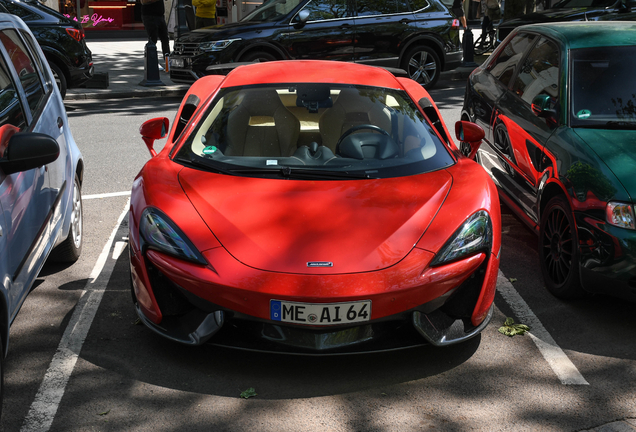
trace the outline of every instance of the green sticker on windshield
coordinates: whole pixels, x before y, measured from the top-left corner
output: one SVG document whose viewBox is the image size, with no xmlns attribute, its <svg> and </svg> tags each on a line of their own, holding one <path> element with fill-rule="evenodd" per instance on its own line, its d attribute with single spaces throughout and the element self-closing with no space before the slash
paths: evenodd
<svg viewBox="0 0 636 432">
<path fill-rule="evenodd" d="M 212 154 L 216 152 L 217 150 L 218 149 L 214 146 L 207 146 L 202 150 L 203 154 Z"/>
<path fill-rule="evenodd" d="M 582 109 L 584 110 L 580 110 L 576 115 L 579 119 L 586 119 L 590 117 L 592 113 L 588 110 L 586 109 Z"/>
</svg>

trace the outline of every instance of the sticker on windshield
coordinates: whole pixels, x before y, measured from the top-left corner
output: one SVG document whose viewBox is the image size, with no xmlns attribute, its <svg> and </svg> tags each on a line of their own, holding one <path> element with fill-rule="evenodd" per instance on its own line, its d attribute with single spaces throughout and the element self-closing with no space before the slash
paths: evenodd
<svg viewBox="0 0 636 432">
<path fill-rule="evenodd" d="M 590 117 L 592 113 L 588 110 L 586 109 L 582 109 L 584 110 L 580 110 L 576 115 L 579 119 L 586 119 Z"/>
<path fill-rule="evenodd" d="M 276 160 L 266 160 L 266 164 L 267 166 L 272 165 L 278 165 L 278 161 Z"/>
<path fill-rule="evenodd" d="M 212 154 L 216 152 L 217 150 L 218 149 L 214 146 L 207 146 L 202 150 L 203 154 Z"/>
</svg>

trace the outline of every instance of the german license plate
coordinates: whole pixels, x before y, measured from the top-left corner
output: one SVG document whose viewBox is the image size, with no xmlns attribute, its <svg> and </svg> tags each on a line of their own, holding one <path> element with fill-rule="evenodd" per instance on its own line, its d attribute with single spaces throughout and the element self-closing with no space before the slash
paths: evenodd
<svg viewBox="0 0 636 432">
<path fill-rule="evenodd" d="M 338 325 L 369 321 L 371 316 L 371 300 L 351 302 L 333 303 L 309 303 L 291 302 L 276 300 L 270 300 L 270 314 L 271 320 L 276 321 L 300 324 L 317 325 Z"/>
<path fill-rule="evenodd" d="M 174 59 L 170 59 L 170 66 L 172 67 L 179 68 L 183 68 L 184 66 L 184 59 L 178 58 L 172 58 Z"/>
</svg>

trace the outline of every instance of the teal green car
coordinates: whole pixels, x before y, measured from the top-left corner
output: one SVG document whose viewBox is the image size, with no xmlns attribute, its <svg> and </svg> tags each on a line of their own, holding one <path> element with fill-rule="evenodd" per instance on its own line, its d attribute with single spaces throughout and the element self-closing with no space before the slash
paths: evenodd
<svg viewBox="0 0 636 432">
<path fill-rule="evenodd" d="M 486 137 L 476 157 L 498 186 L 501 200 L 538 234 L 540 264 L 547 289 L 557 297 L 566 299 L 580 296 L 586 292 L 604 293 L 630 300 L 636 300 L 636 223 L 634 213 L 636 191 L 636 22 L 575 22 L 521 26 L 514 30 L 483 65 L 475 70 L 468 80 L 461 119 L 478 123 L 486 132 Z"/>
</svg>

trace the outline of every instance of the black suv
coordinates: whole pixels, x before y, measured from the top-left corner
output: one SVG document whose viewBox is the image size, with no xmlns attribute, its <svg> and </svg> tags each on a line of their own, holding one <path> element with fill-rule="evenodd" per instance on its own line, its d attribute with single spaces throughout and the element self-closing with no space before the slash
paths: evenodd
<svg viewBox="0 0 636 432">
<path fill-rule="evenodd" d="M 10 13 L 19 17 L 24 21 L 32 32 L 43 51 L 52 71 L 63 99 L 67 88 L 78 87 L 92 77 L 94 72 L 91 52 L 86 45 L 84 30 L 79 23 L 68 18 L 56 11 L 43 5 L 36 0 L 24 0 L 20 1 L 8 0 L 0 0 L 0 12 Z"/>
<path fill-rule="evenodd" d="M 439 0 L 269 0 L 238 23 L 209 27 L 192 31 L 176 40 L 170 62 L 170 77 L 173 82 L 190 83 L 205 75 L 226 73 L 231 63 L 291 59 L 313 59 L 347 61 L 379 66 L 405 69 L 410 77 L 428 88 L 434 85 L 442 71 L 456 68 L 461 64 L 462 52 L 459 37 L 459 22 Z"/>
</svg>

